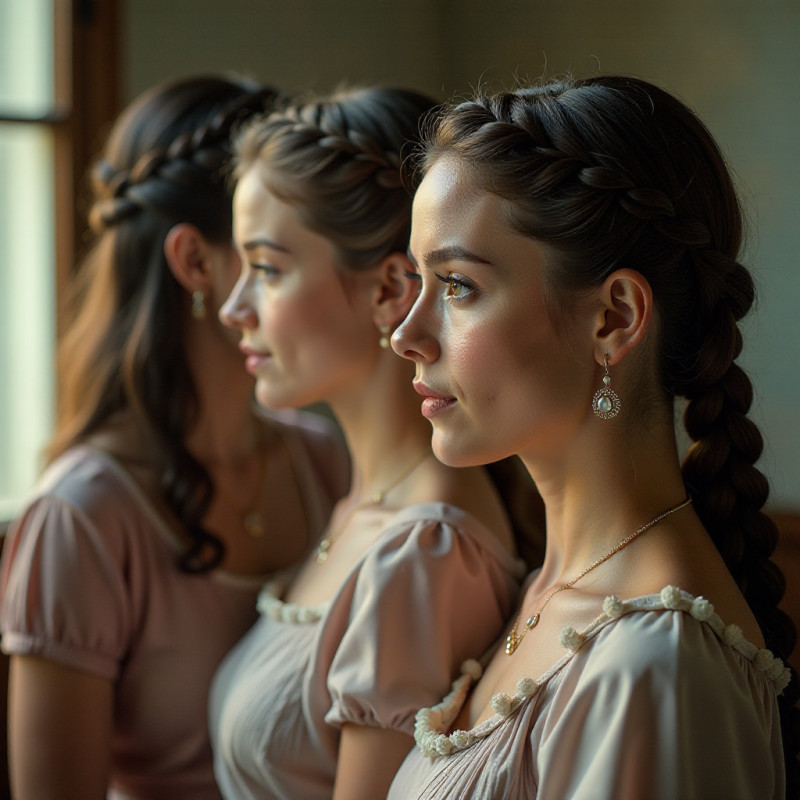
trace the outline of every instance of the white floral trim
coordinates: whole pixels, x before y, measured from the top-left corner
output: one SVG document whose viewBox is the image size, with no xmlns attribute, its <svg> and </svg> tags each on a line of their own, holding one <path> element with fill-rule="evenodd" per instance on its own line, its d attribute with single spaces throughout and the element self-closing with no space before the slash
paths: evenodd
<svg viewBox="0 0 800 800">
<path fill-rule="evenodd" d="M 286 603 L 277 596 L 283 589 L 283 584 L 278 581 L 273 581 L 266 584 L 261 590 L 257 599 L 257 609 L 260 614 L 271 619 L 291 624 L 305 624 L 317 622 L 322 618 L 329 608 L 329 602 L 314 606 L 305 606 L 292 603 Z"/>
<path fill-rule="evenodd" d="M 779 695 L 790 681 L 790 670 L 768 650 L 756 646 L 745 639 L 740 628 L 735 625 L 725 625 L 708 600 L 702 597 L 695 597 L 674 586 L 666 586 L 660 593 L 639 597 L 624 601 L 615 596 L 606 597 L 603 603 L 603 612 L 580 633 L 568 625 L 559 634 L 559 642 L 568 652 L 540 678 L 522 677 L 517 683 L 517 692 L 513 697 L 501 691 L 492 697 L 491 706 L 495 714 L 470 730 L 457 730 L 449 734 L 445 734 L 463 706 L 472 684 L 478 680 L 482 671 L 481 666 L 471 659 L 462 665 L 461 674 L 452 684 L 451 691 L 438 705 L 420 710 L 416 716 L 415 739 L 424 756 L 448 755 L 467 748 L 476 741 L 488 735 L 524 704 L 556 673 L 571 659 L 581 646 L 610 622 L 630 612 L 668 609 L 687 613 L 700 622 L 709 625 L 721 641 L 741 654 L 772 681 Z"/>
</svg>

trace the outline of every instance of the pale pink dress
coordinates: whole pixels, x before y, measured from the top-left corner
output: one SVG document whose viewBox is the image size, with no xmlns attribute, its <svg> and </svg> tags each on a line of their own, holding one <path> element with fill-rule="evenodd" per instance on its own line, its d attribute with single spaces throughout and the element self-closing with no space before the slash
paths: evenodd
<svg viewBox="0 0 800 800">
<path fill-rule="evenodd" d="M 81 446 L 67 452 L 46 470 L 27 508 L 8 534 L 0 575 L 0 625 L 5 653 L 35 655 L 114 682 L 115 717 L 113 730 L 110 798 L 141 798 L 171 800 L 209 800 L 220 796 L 214 780 L 207 717 L 207 696 L 211 677 L 223 656 L 249 628 L 257 617 L 256 598 L 266 576 L 241 577 L 219 569 L 197 576 L 178 571 L 175 560 L 183 547 L 122 467 L 101 451 Z M 337 493 L 344 491 L 349 473 L 345 454 L 330 436 L 331 429 L 316 416 L 294 414 L 275 424 L 293 455 L 294 467 L 306 501 L 312 536 L 322 531 Z"/>
<path fill-rule="evenodd" d="M 388 800 L 642 800 L 777 800 L 784 797 L 784 768 L 777 697 L 788 681 L 788 670 L 780 660 L 744 640 L 738 626 L 724 624 L 708 601 L 667 586 L 661 593 L 625 601 L 607 597 L 602 614 L 581 633 L 566 627 L 559 637 L 566 654 L 551 669 L 537 678 L 522 676 L 514 697 L 499 693 L 492 700 L 493 716 L 469 731 L 449 731 L 482 667 L 475 661 L 466 663 L 449 696 L 439 705 L 420 711 L 417 720 L 417 745 L 397 772 Z"/>
<path fill-rule="evenodd" d="M 515 602 L 524 568 L 478 520 L 462 510 L 446 504 L 430 503 L 406 508 L 394 516 L 327 605 L 314 608 L 281 603 L 274 587 L 267 587 L 260 600 L 261 619 L 224 661 L 212 685 L 210 712 L 217 779 L 225 797 L 234 800 L 257 798 L 289 798 L 293 800 L 329 800 L 333 791 L 341 725 L 347 723 L 408 732 L 411 747 L 415 712 L 444 693 L 468 655 L 487 648 L 500 632 Z"/>
</svg>

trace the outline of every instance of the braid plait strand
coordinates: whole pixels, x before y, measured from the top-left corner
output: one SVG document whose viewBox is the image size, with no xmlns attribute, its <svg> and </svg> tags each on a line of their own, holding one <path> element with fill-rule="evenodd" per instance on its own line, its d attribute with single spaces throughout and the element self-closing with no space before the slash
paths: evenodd
<svg viewBox="0 0 800 800">
<path fill-rule="evenodd" d="M 277 97 L 274 89 L 260 89 L 244 95 L 229 106 L 221 110 L 208 122 L 201 124 L 197 129 L 179 134 L 168 146 L 155 148 L 142 154 L 130 169 L 118 168 L 104 160 L 97 161 L 92 171 L 92 183 L 96 201 L 89 215 L 90 225 L 96 234 L 116 225 L 147 208 L 167 213 L 171 207 L 168 199 L 161 199 L 161 193 L 148 191 L 148 183 L 160 179 L 203 191 L 212 186 L 224 184 L 226 178 L 223 169 L 230 155 L 229 143 L 236 125 L 256 109 L 264 107 Z"/>
<path fill-rule="evenodd" d="M 280 132 L 287 137 L 286 147 L 298 152 L 307 151 L 313 148 L 318 151 L 309 159 L 307 169 L 313 174 L 335 169 L 341 180 L 355 183 L 372 179 L 382 188 L 393 189 L 402 187 L 401 167 L 402 161 L 399 153 L 384 148 L 374 138 L 347 126 L 344 121 L 335 122 L 329 119 L 322 119 L 323 106 L 310 104 L 299 108 L 288 109 L 284 115 L 273 115 L 265 132 L 266 136 L 273 137 Z"/>
<path fill-rule="evenodd" d="M 743 347 L 738 323 L 749 311 L 755 298 L 751 274 L 736 258 L 741 244 L 741 214 L 724 160 L 702 123 L 682 106 L 675 115 L 684 127 L 668 145 L 674 165 L 669 172 L 660 166 L 646 137 L 661 141 L 679 102 L 652 86 L 643 91 L 635 79 L 615 78 L 560 83 L 461 103 L 445 115 L 423 155 L 423 169 L 439 158 L 454 156 L 470 166 L 486 190 L 514 199 L 511 221 L 519 231 L 551 246 L 557 255 L 547 277 L 565 290 L 600 284 L 613 270 L 627 266 L 643 273 L 651 284 L 662 327 L 661 377 L 668 394 L 688 398 L 683 420 L 692 442 L 682 465 L 683 477 L 697 512 L 758 621 L 769 649 L 786 661 L 797 639 L 794 624 L 778 606 L 785 590 L 785 579 L 771 558 L 777 542 L 777 527 L 763 511 L 769 492 L 768 481 L 755 465 L 764 449 L 761 434 L 748 415 L 753 397 L 752 383 L 736 361 Z M 790 797 L 800 796 L 798 682 L 795 673 L 779 699 Z M 592 114 L 617 129 L 614 136 L 596 132 Z M 689 189 L 696 179 L 703 181 L 707 190 Z"/>
</svg>

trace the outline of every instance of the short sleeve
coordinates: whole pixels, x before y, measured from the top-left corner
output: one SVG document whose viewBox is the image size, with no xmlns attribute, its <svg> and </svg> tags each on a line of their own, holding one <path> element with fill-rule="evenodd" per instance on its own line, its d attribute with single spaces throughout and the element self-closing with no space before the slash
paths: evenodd
<svg viewBox="0 0 800 800">
<path fill-rule="evenodd" d="M 718 797 L 733 800 L 783 797 L 783 786 L 775 786 L 776 774 L 783 773 L 777 706 L 774 685 L 738 652 L 720 642 L 713 630 L 685 614 L 671 611 L 632 615 L 601 632 L 585 651 L 578 651 L 555 694 L 552 709 L 542 727 L 536 767 L 539 777 L 538 800 L 614 798 L 618 800 L 687 800 Z"/>
<path fill-rule="evenodd" d="M 124 551 L 107 524 L 99 526 L 85 512 L 58 496 L 44 495 L 32 503 L 12 528 L 4 548 L 0 573 L 0 625 L 3 651 L 10 654 L 35 655 L 105 678 L 115 679 L 132 627 L 130 607 L 125 595 Z"/>
<path fill-rule="evenodd" d="M 349 722 L 413 733 L 416 710 L 438 701 L 445 692 L 465 659 L 480 656 L 500 633 L 512 607 L 518 588 L 513 559 L 462 528 L 444 521 L 421 520 L 395 536 L 389 537 L 369 553 L 346 593 L 336 599 L 326 622 L 326 631 L 337 624 L 336 615 L 347 614 L 347 627 L 334 655 L 328 677 L 331 706 L 325 721 L 337 725 Z M 494 539 L 490 544 L 501 547 Z"/>
</svg>

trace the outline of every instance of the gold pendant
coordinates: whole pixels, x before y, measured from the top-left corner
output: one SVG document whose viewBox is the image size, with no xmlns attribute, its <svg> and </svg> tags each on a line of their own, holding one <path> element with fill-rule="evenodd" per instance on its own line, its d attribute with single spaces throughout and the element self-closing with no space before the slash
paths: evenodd
<svg viewBox="0 0 800 800">
<path fill-rule="evenodd" d="M 540 613 L 536 613 L 527 619 L 525 624 L 528 631 L 537 625 L 540 617 Z"/>
<path fill-rule="evenodd" d="M 516 634 L 516 631 L 512 631 L 508 636 L 506 641 L 505 652 L 508 655 L 512 655 L 515 651 L 519 645 L 521 641 L 521 637 Z"/>
<path fill-rule="evenodd" d="M 266 532 L 267 527 L 265 518 L 260 512 L 253 510 L 248 512 L 243 516 L 242 523 L 246 533 L 253 538 L 262 538 Z"/>
</svg>

